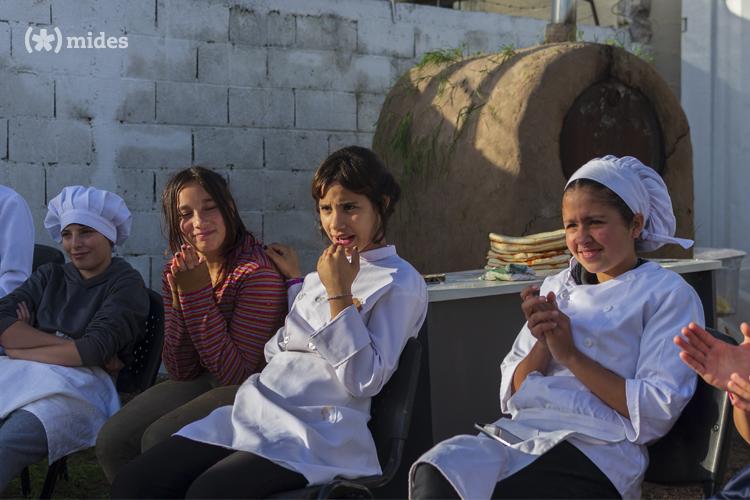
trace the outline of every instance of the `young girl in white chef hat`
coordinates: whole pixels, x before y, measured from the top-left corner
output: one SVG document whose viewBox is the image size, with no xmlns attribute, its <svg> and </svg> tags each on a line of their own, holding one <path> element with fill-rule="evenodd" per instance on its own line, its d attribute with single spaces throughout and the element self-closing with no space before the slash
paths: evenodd
<svg viewBox="0 0 750 500">
<path fill-rule="evenodd" d="M 527 320 L 502 364 L 500 399 L 502 413 L 509 415 L 494 424 L 505 432 L 507 445 L 482 434 L 456 436 L 434 446 L 413 465 L 410 476 L 411 498 L 637 498 L 648 462 L 647 445 L 667 433 L 694 392 L 697 378 L 680 360 L 671 338 L 686 323 L 704 324 L 703 309 L 696 293 L 678 274 L 637 256 L 637 251 L 651 251 L 671 242 L 687 247 L 693 242 L 674 237 L 675 220 L 666 186 L 657 172 L 631 157 L 606 156 L 583 165 L 568 181 L 563 195 L 562 212 L 567 244 L 572 256 L 569 268 L 545 280 L 540 289 L 530 287 L 522 292 L 522 309 Z"/>
<path fill-rule="evenodd" d="M 53 239 L 60 242 L 70 261 L 63 265 L 51 263 L 40 267 L 23 283 L 0 301 L 0 344 L 5 352 L 0 357 L 0 474 L 0 493 L 23 468 L 48 456 L 49 463 L 77 450 L 93 446 L 99 428 L 120 406 L 113 379 L 102 367 L 114 368 L 129 361 L 134 344 L 143 337 L 149 306 L 148 294 L 140 274 L 123 260 L 112 256 L 113 246 L 124 243 L 130 232 L 131 216 L 124 201 L 114 193 L 91 187 L 69 186 L 49 202 L 45 225 Z"/>
</svg>

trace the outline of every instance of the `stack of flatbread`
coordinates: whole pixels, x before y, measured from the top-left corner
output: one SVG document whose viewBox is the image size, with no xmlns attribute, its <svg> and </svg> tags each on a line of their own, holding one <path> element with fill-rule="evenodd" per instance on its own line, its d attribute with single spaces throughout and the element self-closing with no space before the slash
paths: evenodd
<svg viewBox="0 0 750 500">
<path fill-rule="evenodd" d="M 534 234 L 521 237 L 516 237 L 490 233 L 490 247 L 487 257 L 487 264 L 486 269 L 499 268 L 511 264 L 525 264 L 534 271 L 543 271 L 561 269 L 567 266 L 570 258 L 570 254 L 566 246 L 564 229 L 554 231 Z"/>
</svg>

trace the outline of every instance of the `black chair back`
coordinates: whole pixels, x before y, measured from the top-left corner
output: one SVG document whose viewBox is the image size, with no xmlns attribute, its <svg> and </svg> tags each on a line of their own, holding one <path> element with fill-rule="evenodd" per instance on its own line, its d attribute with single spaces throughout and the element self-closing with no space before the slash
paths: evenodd
<svg viewBox="0 0 750 500">
<path fill-rule="evenodd" d="M 400 357 L 398 369 L 378 395 L 373 398 L 371 405 L 371 419 L 369 427 L 376 445 L 379 461 L 383 472 L 379 480 L 369 481 L 368 487 L 376 487 L 386 484 L 395 474 L 399 466 L 405 443 L 409 433 L 421 359 L 421 343 L 415 338 L 409 338 Z"/>
<path fill-rule="evenodd" d="M 118 392 L 125 393 L 139 393 L 151 387 L 155 382 L 161 362 L 161 356 L 164 334 L 164 311 L 161 295 L 153 290 L 148 289 L 150 305 L 148 318 L 146 324 L 146 331 L 144 339 L 135 346 L 133 352 L 133 358 L 129 364 L 118 373 L 117 386 Z"/>
<path fill-rule="evenodd" d="M 417 338 L 409 338 L 400 357 L 398 368 L 384 387 L 371 401 L 371 418 L 369 425 L 376 447 L 382 471 L 381 475 L 364 477 L 353 479 L 335 479 L 325 484 L 311 486 L 303 489 L 277 493 L 268 498 L 306 499 L 341 498 L 372 498 L 371 489 L 382 487 L 389 483 L 398 470 L 401 460 L 411 421 L 421 362 L 421 344 Z"/>
<path fill-rule="evenodd" d="M 41 244 L 35 244 L 34 248 L 32 268 L 32 272 L 37 270 L 38 267 L 47 263 L 53 263 L 64 264 L 65 260 L 63 252 L 56 248 Z"/>
<path fill-rule="evenodd" d="M 646 481 L 669 485 L 702 483 L 706 496 L 711 496 L 722 479 L 725 471 L 729 451 L 728 438 L 732 423 L 731 406 L 727 393 L 708 384 L 699 377 L 696 392 L 669 433 L 649 447 L 650 462 L 645 477 Z M 738 344 L 734 339 L 716 330 L 706 329 L 716 338 L 734 345 Z"/>
</svg>

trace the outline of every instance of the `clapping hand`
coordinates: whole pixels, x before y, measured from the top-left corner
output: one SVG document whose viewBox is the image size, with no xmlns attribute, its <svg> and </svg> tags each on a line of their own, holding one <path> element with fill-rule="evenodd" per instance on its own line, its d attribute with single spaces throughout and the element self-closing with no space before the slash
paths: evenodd
<svg viewBox="0 0 750 500">
<path fill-rule="evenodd" d="M 545 336 L 546 331 L 550 330 L 556 326 L 552 322 L 545 320 L 545 316 L 537 314 L 542 312 L 551 311 L 556 309 L 552 302 L 554 299 L 554 293 L 550 292 L 545 296 L 539 296 L 539 285 L 530 285 L 521 292 L 522 303 L 521 307 L 529 328 L 533 336 L 541 343 L 546 343 Z"/>
<path fill-rule="evenodd" d="M 182 272 L 186 272 L 191 270 L 206 261 L 205 258 L 196 251 L 191 245 L 183 244 L 181 246 L 181 250 L 175 253 L 172 259 L 169 272 L 166 273 L 166 277 L 174 296 L 177 289 L 177 285 L 175 280 L 175 276 Z"/>
<path fill-rule="evenodd" d="M 716 338 L 698 325 L 692 322 L 686 327 L 682 328 L 681 335 L 674 337 L 674 343 L 683 350 L 679 354 L 682 361 L 691 368 L 709 384 L 723 390 L 732 390 L 729 386 L 730 380 L 735 381 L 737 389 L 741 389 L 742 384 L 747 382 L 750 375 L 750 325 L 742 323 L 741 328 L 744 338 L 743 342 L 738 346 L 731 345 Z"/>
</svg>

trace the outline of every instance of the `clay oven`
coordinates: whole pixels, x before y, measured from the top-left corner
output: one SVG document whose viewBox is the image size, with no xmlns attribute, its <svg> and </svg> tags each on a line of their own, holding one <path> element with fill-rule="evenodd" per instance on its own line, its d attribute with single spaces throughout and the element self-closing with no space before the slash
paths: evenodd
<svg viewBox="0 0 750 500">
<path fill-rule="evenodd" d="M 605 154 L 632 155 L 656 169 L 663 177 L 671 194 L 678 223 L 677 236 L 693 237 L 692 151 L 687 120 L 676 97 L 649 63 L 617 47 L 589 43 L 560 43 L 463 59 L 450 52 L 439 53 L 403 76 L 389 93 L 380 115 L 373 146 L 400 179 L 405 196 L 388 230 L 400 253 L 424 273 L 480 268 L 484 265 L 490 231 L 511 235 L 522 235 L 561 228 L 561 194 L 567 178 L 585 161 Z M 692 253 L 671 246 L 659 256 L 688 257 Z"/>
</svg>

